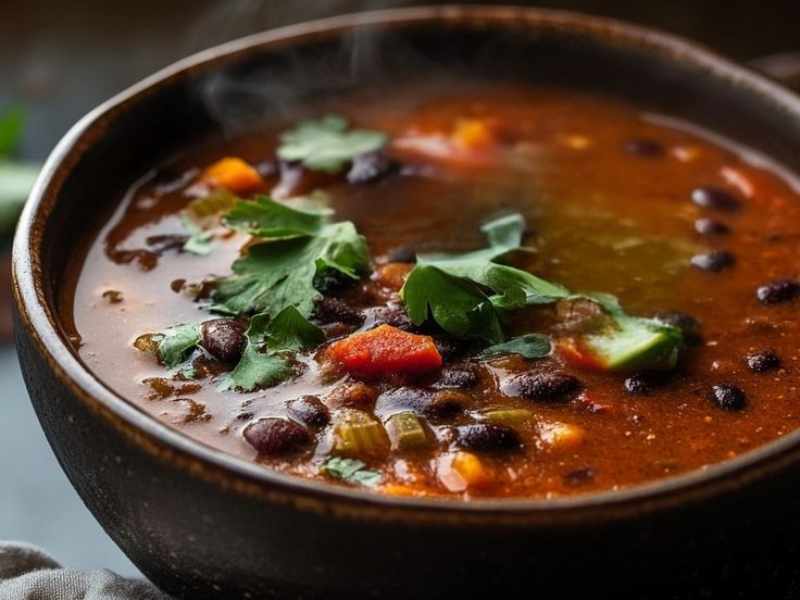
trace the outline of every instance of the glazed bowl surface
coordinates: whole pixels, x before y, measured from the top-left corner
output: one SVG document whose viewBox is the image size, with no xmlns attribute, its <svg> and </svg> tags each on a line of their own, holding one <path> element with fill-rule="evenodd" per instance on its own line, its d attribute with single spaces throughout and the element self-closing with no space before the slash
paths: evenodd
<svg viewBox="0 0 800 600">
<path fill-rule="evenodd" d="M 108 387 L 80 361 L 59 321 L 57 305 L 66 263 L 122 191 L 162 159 L 204 135 L 235 132 L 295 104 L 381 81 L 403 85 L 421 72 L 457 74 L 487 82 L 508 81 L 564 86 L 622 97 L 650 110 L 693 122 L 768 155 L 794 172 L 800 170 L 800 100 L 777 85 L 681 39 L 604 19 L 554 11 L 505 7 L 442 7 L 409 9 L 353 15 L 266 32 L 214 48 L 173 65 L 96 108 L 67 134 L 49 158 L 20 222 L 14 246 L 14 289 L 17 305 L 17 344 L 28 390 L 51 446 L 71 481 L 100 523 L 143 573 L 168 592 L 183 598 L 369 595 L 379 597 L 440 597 L 457 593 L 527 593 L 541 589 L 632 590 L 641 598 L 704 586 L 759 590 L 765 576 L 781 591 L 793 585 L 800 506 L 792 493 L 800 479 L 800 433 L 791 434 L 765 447 L 698 472 L 621 491 L 548 500 L 482 500 L 469 503 L 417 498 L 397 498 L 294 478 L 216 451 L 149 417 Z M 252 93 L 265 84 L 280 94 Z"/>
</svg>

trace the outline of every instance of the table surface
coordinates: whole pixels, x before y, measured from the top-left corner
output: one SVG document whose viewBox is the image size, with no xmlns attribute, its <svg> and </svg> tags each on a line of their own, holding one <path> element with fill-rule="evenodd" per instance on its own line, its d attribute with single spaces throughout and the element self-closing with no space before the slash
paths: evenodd
<svg viewBox="0 0 800 600">
<path fill-rule="evenodd" d="M 53 0 L 1 0 L 0 11 L 0 107 L 9 102 L 21 102 L 29 110 L 29 121 L 22 150 L 25 157 L 42 160 L 68 127 L 93 106 L 160 67 L 197 50 L 253 32 L 283 24 L 360 9 L 416 4 L 412 1 L 304 0 L 172 0 L 127 2 L 89 1 L 64 3 Z M 0 348 L 0 471 L 5 479 L 0 489 L 0 538 L 24 540 L 46 547 L 62 564 L 87 568 L 105 567 L 126 575 L 137 573 L 135 568 L 104 533 L 72 489 L 50 451 L 28 401 L 13 348 Z M 547 2 L 548 6 L 609 15 L 656 26 L 698 39 L 737 59 L 744 60 L 771 53 L 797 49 L 796 23 L 800 21 L 800 2 L 754 2 L 731 0 L 725 3 L 683 1 L 631 3 L 587 0 Z"/>
</svg>

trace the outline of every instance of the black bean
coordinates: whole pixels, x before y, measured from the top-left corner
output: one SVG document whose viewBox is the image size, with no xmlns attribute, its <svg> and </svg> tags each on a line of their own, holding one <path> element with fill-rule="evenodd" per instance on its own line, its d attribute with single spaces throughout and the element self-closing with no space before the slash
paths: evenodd
<svg viewBox="0 0 800 600">
<path fill-rule="evenodd" d="M 447 389 L 439 391 L 432 395 L 429 402 L 425 405 L 422 412 L 429 418 L 443 420 L 450 419 L 464 412 L 466 407 L 473 402 L 472 396 L 466 393 L 456 390 Z"/>
<path fill-rule="evenodd" d="M 220 318 L 204 322 L 201 327 L 201 345 L 212 355 L 224 363 L 234 363 L 238 361 L 241 355 L 245 341 L 244 333 L 245 329 L 244 323 L 235 319 Z"/>
<path fill-rule="evenodd" d="M 433 385 L 438 388 L 447 388 L 468 389 L 473 387 L 479 382 L 479 374 L 477 365 L 469 363 L 453 366 L 443 369 L 438 380 Z"/>
<path fill-rule="evenodd" d="M 700 207 L 705 208 L 730 212 L 738 210 L 742 203 L 731 193 L 721 188 L 714 186 L 702 186 L 693 190 L 691 194 L 691 198 L 694 204 Z"/>
<path fill-rule="evenodd" d="M 288 412 L 290 416 L 310 427 L 318 428 L 326 426 L 330 420 L 330 413 L 327 407 L 317 396 L 307 395 L 293 400 L 288 403 Z"/>
<path fill-rule="evenodd" d="M 581 469 L 577 469 L 569 472 L 564 475 L 564 481 L 567 485 L 574 486 L 579 486 L 590 482 L 594 479 L 596 474 L 594 470 L 590 468 L 583 468 Z"/>
<path fill-rule="evenodd" d="M 572 395 L 580 389 L 581 383 L 578 379 L 570 375 L 558 372 L 546 373 L 538 373 L 530 372 L 519 375 L 512 380 L 511 389 L 525 399 L 547 403 L 562 402 L 570 399 Z"/>
<path fill-rule="evenodd" d="M 663 145 L 654 140 L 646 138 L 640 138 L 627 141 L 624 145 L 624 148 L 627 153 L 638 156 L 648 158 L 653 158 L 663 156 L 665 152 Z"/>
<path fill-rule="evenodd" d="M 265 418 L 252 423 L 245 428 L 243 435 L 247 442 L 257 450 L 259 454 L 270 455 L 282 454 L 298 450 L 310 442 L 311 437 L 307 429 L 294 421 L 278 418 Z"/>
<path fill-rule="evenodd" d="M 334 323 L 338 322 L 353 325 L 361 325 L 364 321 L 364 317 L 361 312 L 353 308 L 342 300 L 330 297 L 322 297 L 315 303 L 314 314 L 314 318 L 319 322 L 325 324 Z"/>
<path fill-rule="evenodd" d="M 757 299 L 764 304 L 773 304 L 787 302 L 800 296 L 800 282 L 794 280 L 785 279 L 781 280 L 776 280 L 765 284 L 757 288 L 756 293 Z"/>
<path fill-rule="evenodd" d="M 762 373 L 777 369 L 781 366 L 781 361 L 777 354 L 771 350 L 766 350 L 762 351 L 756 352 L 747 355 L 745 360 L 749 368 L 756 373 Z"/>
<path fill-rule="evenodd" d="M 459 447 L 470 450 L 484 452 L 514 449 L 520 447 L 520 439 L 517 433 L 511 428 L 503 425 L 483 423 L 461 426 L 456 428 L 456 443 Z"/>
<path fill-rule="evenodd" d="M 432 337 L 437 350 L 445 362 L 448 362 L 462 355 L 466 352 L 468 345 L 466 341 L 457 339 L 446 335 L 436 335 Z"/>
<path fill-rule="evenodd" d="M 363 184 L 375 182 L 396 170 L 396 164 L 381 150 L 361 154 L 353 160 L 352 165 L 347 174 L 347 179 L 350 184 Z"/>
<path fill-rule="evenodd" d="M 389 262 L 415 263 L 417 259 L 415 249 L 407 246 L 398 247 L 391 250 L 387 253 L 386 258 Z"/>
<path fill-rule="evenodd" d="M 702 341 L 701 334 L 701 327 L 699 321 L 692 316 L 686 313 L 678 311 L 665 311 L 654 314 L 654 318 L 661 323 L 678 328 L 681 332 L 687 344 L 693 345 L 697 345 Z"/>
<path fill-rule="evenodd" d="M 695 231 L 700 234 L 709 236 L 718 235 L 724 235 L 730 232 L 729 226 L 722 222 L 709 218 L 699 218 L 694 223 Z"/>
<path fill-rule="evenodd" d="M 637 374 L 629 377 L 624 380 L 624 388 L 627 393 L 637 395 L 642 395 L 650 393 L 651 389 L 650 382 L 646 376 L 642 374 Z"/>
<path fill-rule="evenodd" d="M 691 258 L 691 265 L 701 270 L 712 272 L 719 272 L 727 268 L 732 267 L 735 263 L 735 256 L 730 252 L 722 250 L 716 250 L 705 253 L 696 255 Z"/>
<path fill-rule="evenodd" d="M 733 385 L 727 384 L 720 384 L 712 387 L 712 399 L 717 406 L 722 409 L 728 411 L 738 411 L 743 409 L 747 403 L 745 394 L 741 389 Z"/>
<path fill-rule="evenodd" d="M 175 234 L 163 234 L 150 236 L 145 239 L 145 242 L 151 251 L 159 255 L 159 256 L 169 251 L 174 250 L 181 251 L 188 240 L 190 236 Z"/>
<path fill-rule="evenodd" d="M 368 308 L 363 311 L 364 322 L 367 328 L 371 328 L 380 325 L 385 324 L 393 326 L 406 331 L 414 330 L 415 326 L 409 318 L 403 307 L 399 305 L 388 305 Z"/>
</svg>

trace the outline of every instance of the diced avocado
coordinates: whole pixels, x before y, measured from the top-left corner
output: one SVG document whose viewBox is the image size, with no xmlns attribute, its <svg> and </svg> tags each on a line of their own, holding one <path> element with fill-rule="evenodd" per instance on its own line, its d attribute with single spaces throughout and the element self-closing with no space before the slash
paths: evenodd
<svg viewBox="0 0 800 600">
<path fill-rule="evenodd" d="M 636 318 L 617 318 L 617 327 L 607 332 L 585 336 L 582 340 L 582 349 L 589 352 L 601 367 L 609 371 L 634 370 L 669 370 L 675 368 L 683 341 L 681 332 L 677 328 L 664 325 L 652 320 Z"/>
</svg>

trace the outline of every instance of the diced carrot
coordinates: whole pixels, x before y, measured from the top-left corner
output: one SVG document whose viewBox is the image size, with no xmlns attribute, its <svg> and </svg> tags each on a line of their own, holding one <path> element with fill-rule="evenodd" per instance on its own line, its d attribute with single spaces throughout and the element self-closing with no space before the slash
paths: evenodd
<svg viewBox="0 0 800 600">
<path fill-rule="evenodd" d="M 201 179 L 208 184 L 225 188 L 235 193 L 244 193 L 253 191 L 263 185 L 263 180 L 257 170 L 240 158 L 232 157 L 226 157 L 209 166 L 203 173 Z"/>
<path fill-rule="evenodd" d="M 331 345 L 328 350 L 327 355 L 349 372 L 366 376 L 379 376 L 400 373 L 412 374 L 430 371 L 441 367 L 442 359 L 431 337 L 409 333 L 388 325 L 383 325 L 368 331 L 354 334 Z"/>
<path fill-rule="evenodd" d="M 374 280 L 383 286 L 395 290 L 400 290 L 403 286 L 408 275 L 414 267 L 412 263 L 390 262 L 378 268 L 373 276 Z"/>
<path fill-rule="evenodd" d="M 493 133 L 486 121 L 478 119 L 462 119 L 457 122 L 451 137 L 452 141 L 460 148 L 470 150 L 482 149 L 492 145 L 495 141 Z"/>
</svg>

